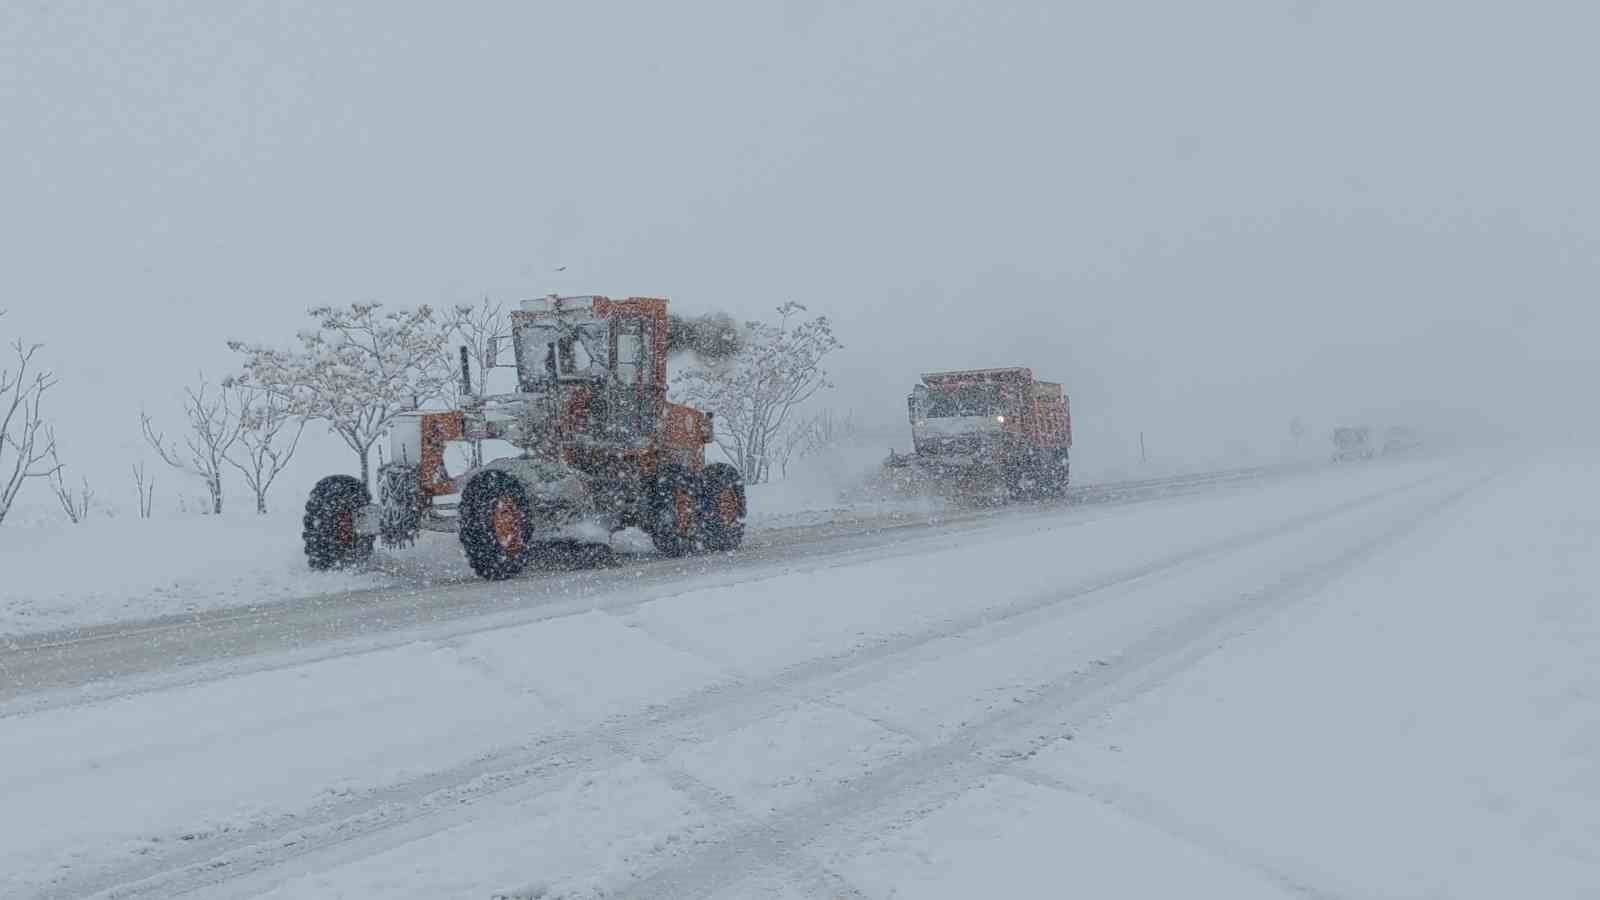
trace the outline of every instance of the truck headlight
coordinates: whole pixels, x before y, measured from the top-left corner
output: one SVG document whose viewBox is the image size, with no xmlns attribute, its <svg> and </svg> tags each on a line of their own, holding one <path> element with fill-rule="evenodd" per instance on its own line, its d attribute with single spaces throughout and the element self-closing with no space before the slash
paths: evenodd
<svg viewBox="0 0 1600 900">
<path fill-rule="evenodd" d="M 997 423 L 1004 424 L 1006 421 L 1006 417 L 1003 415 L 998 415 L 994 418 Z"/>
</svg>

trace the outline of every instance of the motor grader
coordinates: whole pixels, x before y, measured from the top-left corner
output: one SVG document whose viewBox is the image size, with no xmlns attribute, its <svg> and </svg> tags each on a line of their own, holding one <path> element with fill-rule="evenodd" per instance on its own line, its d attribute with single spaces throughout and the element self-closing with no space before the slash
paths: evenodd
<svg viewBox="0 0 1600 900">
<path fill-rule="evenodd" d="M 387 546 L 407 546 L 423 531 L 456 533 L 471 567 L 483 578 L 505 579 L 572 543 L 595 542 L 631 526 L 645 531 L 663 556 L 736 549 L 742 541 L 748 504 L 739 471 L 725 463 L 705 464 L 705 448 L 712 441 L 713 415 L 666 400 L 668 342 L 667 301 L 658 298 L 554 297 L 525 301 L 511 316 L 517 390 L 469 402 L 457 410 L 403 412 L 393 423 L 389 461 L 378 469 L 379 498 L 375 504 L 362 480 L 345 474 L 326 477 L 311 491 L 304 518 L 304 549 L 312 569 L 327 569 L 368 557 L 377 539 Z M 461 442 L 505 441 L 518 451 L 452 475 L 446 468 L 448 446 Z M 462 348 L 463 395 L 471 396 L 466 350 Z"/>
</svg>

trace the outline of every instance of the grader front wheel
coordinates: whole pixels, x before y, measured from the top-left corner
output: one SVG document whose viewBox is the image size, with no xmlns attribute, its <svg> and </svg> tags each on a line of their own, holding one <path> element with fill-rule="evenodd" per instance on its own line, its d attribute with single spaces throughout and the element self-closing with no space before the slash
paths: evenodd
<svg viewBox="0 0 1600 900">
<path fill-rule="evenodd" d="M 477 474 L 463 489 L 458 512 L 459 537 L 470 565 L 479 576 L 492 580 L 501 580 L 520 574 L 529 559 L 529 536 L 532 530 L 532 505 L 521 482 L 510 474 L 492 469 Z"/>
</svg>

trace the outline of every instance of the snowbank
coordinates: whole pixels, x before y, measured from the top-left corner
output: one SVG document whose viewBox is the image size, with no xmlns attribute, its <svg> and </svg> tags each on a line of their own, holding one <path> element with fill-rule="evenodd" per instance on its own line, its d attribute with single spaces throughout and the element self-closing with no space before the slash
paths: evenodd
<svg viewBox="0 0 1600 900">
<path fill-rule="evenodd" d="M 1129 456 L 1090 445 L 1076 446 L 1073 451 L 1073 482 L 1103 484 L 1146 479 L 1163 478 L 1268 466 L 1327 462 L 1330 455 L 1324 442 L 1308 440 L 1298 444 L 1286 444 L 1273 447 L 1240 444 L 1210 452 L 1194 452 L 1182 455 L 1157 454 L 1142 460 L 1136 455 Z"/>
<path fill-rule="evenodd" d="M 888 455 L 888 447 L 877 445 L 854 445 L 835 448 L 825 453 L 799 460 L 790 465 L 787 475 L 779 480 L 748 487 L 752 523 L 768 525 L 801 524 L 844 515 L 878 515 L 898 512 L 925 513 L 946 508 L 947 504 L 937 498 L 910 495 L 894 490 L 883 478 L 883 463 Z"/>
<path fill-rule="evenodd" d="M 91 519 L 77 526 L 62 522 L 25 527 L 9 521 L 0 531 L 0 634 L 35 632 L 96 622 L 154 617 L 168 614 L 341 592 L 386 584 L 386 576 L 373 572 L 314 573 L 307 569 L 302 551 L 300 514 L 287 511 L 261 516 L 247 510 L 218 516 L 176 516 L 146 520 L 128 517 Z"/>
</svg>

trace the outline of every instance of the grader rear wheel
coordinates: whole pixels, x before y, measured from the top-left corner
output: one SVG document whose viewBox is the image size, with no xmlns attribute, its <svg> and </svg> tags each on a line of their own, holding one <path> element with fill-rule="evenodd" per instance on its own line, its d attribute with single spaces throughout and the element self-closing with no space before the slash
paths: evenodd
<svg viewBox="0 0 1600 900">
<path fill-rule="evenodd" d="M 360 479 L 350 475 L 335 475 L 324 478 L 315 485 L 308 498 L 303 519 L 303 534 L 304 550 L 309 566 L 316 570 L 326 570 L 367 559 L 373 551 L 374 535 L 361 535 L 356 528 L 358 514 L 370 504 L 370 493 Z"/>
<path fill-rule="evenodd" d="M 694 551 L 700 539 L 700 480 L 685 470 L 675 467 L 664 467 L 658 472 L 655 486 L 650 498 L 649 532 L 654 546 L 661 555 L 669 557 L 681 557 Z"/>
<path fill-rule="evenodd" d="M 747 509 L 744 484 L 738 471 L 732 466 L 725 463 L 714 463 L 706 466 L 702 478 L 700 513 L 700 534 L 704 548 L 713 551 L 733 551 L 741 546 L 745 528 L 745 518 Z"/>
</svg>

